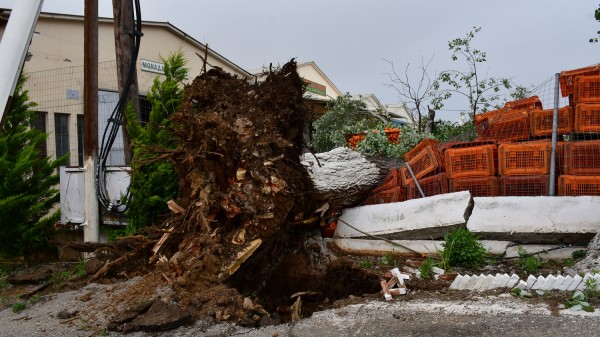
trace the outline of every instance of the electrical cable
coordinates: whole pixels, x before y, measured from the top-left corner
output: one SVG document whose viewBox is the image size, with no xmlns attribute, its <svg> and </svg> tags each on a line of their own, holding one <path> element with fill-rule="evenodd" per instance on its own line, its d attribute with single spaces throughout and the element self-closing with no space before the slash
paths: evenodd
<svg viewBox="0 0 600 337">
<path fill-rule="evenodd" d="M 131 199 L 131 195 L 128 187 L 124 200 L 118 200 L 115 205 L 110 198 L 106 189 L 106 163 L 120 127 L 124 126 L 123 117 L 126 106 L 130 88 L 136 68 L 136 64 L 139 51 L 142 34 L 142 25 L 140 5 L 139 0 L 133 0 L 134 10 L 131 14 L 131 18 L 134 26 L 131 33 L 134 39 L 132 51 L 131 63 L 129 68 L 127 77 L 120 97 L 107 122 L 106 128 L 104 130 L 99 151 L 98 162 L 95 181 L 98 200 L 109 211 L 114 214 L 121 215 L 127 210 L 127 201 Z"/>
</svg>

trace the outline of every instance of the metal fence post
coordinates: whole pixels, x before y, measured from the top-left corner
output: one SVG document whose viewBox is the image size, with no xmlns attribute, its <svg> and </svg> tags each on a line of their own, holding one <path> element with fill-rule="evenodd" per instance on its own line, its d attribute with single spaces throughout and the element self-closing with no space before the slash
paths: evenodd
<svg viewBox="0 0 600 337">
<path fill-rule="evenodd" d="M 560 74 L 556 72 L 555 77 L 554 105 L 553 115 L 552 134 L 551 159 L 550 163 L 549 190 L 549 196 L 555 196 L 556 194 L 555 190 L 556 164 L 556 151 L 558 136 L 558 116 L 559 94 L 559 86 Z"/>
<path fill-rule="evenodd" d="M 423 191 L 420 185 L 413 172 L 411 167 L 408 162 L 405 162 L 405 164 L 412 178 L 415 183 L 415 185 L 418 189 L 422 198 L 426 197 L 425 196 Z"/>
</svg>

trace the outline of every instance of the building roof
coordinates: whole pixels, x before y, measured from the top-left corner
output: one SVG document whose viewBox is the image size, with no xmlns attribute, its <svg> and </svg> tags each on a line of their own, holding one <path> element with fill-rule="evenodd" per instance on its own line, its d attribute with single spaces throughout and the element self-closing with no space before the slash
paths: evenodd
<svg viewBox="0 0 600 337">
<path fill-rule="evenodd" d="M 321 76 L 327 81 L 329 86 L 335 91 L 338 96 L 342 96 L 343 94 L 337 87 L 322 70 L 318 66 L 314 61 L 308 61 L 306 62 L 298 63 L 297 67 L 299 69 L 303 67 L 309 66 L 314 68 L 317 72 Z"/>
<path fill-rule="evenodd" d="M 207 49 L 207 46 L 197 40 L 169 22 L 151 21 L 142 21 L 142 25 L 147 26 L 161 27 L 193 45 L 195 45 L 200 49 Z M 251 73 L 229 60 L 209 47 L 208 48 L 208 53 L 213 57 L 228 65 L 248 78 L 252 77 Z M 85 16 L 77 15 L 56 13 L 42 12 L 40 14 L 40 18 L 51 19 L 55 19 L 69 21 L 83 21 Z M 0 8 L 0 20 L 8 20 L 11 12 L 11 9 Z M 113 23 L 115 19 L 104 17 L 98 17 L 98 23 Z"/>
</svg>

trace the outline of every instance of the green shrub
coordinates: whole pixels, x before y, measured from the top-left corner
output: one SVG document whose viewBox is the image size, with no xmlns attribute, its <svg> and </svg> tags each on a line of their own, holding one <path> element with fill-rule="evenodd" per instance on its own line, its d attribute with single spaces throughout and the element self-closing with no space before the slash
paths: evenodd
<svg viewBox="0 0 600 337">
<path fill-rule="evenodd" d="M 485 260 L 487 253 L 484 247 L 477 239 L 476 235 L 466 229 L 460 228 L 447 233 L 445 234 L 443 244 L 444 249 L 441 254 L 442 256 L 442 264 L 444 269 L 448 270 L 452 267 L 456 266 L 461 267 L 475 267 L 481 265 Z"/>
<path fill-rule="evenodd" d="M 542 267 L 543 263 L 540 259 L 531 255 L 526 252 L 524 248 L 519 247 L 518 251 L 519 257 L 518 265 L 524 270 L 529 273 L 534 273 L 538 271 Z"/>
<path fill-rule="evenodd" d="M 572 257 L 574 260 L 578 260 L 584 258 L 586 256 L 587 252 L 584 250 L 577 250 L 572 253 Z"/>
<path fill-rule="evenodd" d="M 27 306 L 25 302 L 17 302 L 13 304 L 12 309 L 13 313 L 19 313 L 26 309 L 26 305 Z"/>
<path fill-rule="evenodd" d="M 372 268 L 374 267 L 374 263 L 371 261 L 367 259 L 366 259 L 359 261 L 359 266 L 362 268 Z"/>
<path fill-rule="evenodd" d="M 423 263 L 419 268 L 420 274 L 421 272 L 421 277 L 425 279 L 429 279 L 433 277 L 433 273 L 432 269 L 434 266 L 434 261 L 428 257 L 427 256 L 425 260 Z"/>
</svg>

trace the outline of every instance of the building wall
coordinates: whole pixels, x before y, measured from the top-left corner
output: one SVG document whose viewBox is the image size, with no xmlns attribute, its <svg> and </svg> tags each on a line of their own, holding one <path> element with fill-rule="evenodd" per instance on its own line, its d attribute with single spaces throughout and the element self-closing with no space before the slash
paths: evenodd
<svg viewBox="0 0 600 337">
<path fill-rule="evenodd" d="M 48 134 L 47 145 L 48 154 L 55 158 L 56 150 L 55 118 L 57 113 L 68 114 L 69 131 L 70 165 L 78 165 L 77 115 L 83 115 L 83 76 L 84 36 L 83 17 L 78 16 L 42 13 L 38 21 L 29 50 L 31 57 L 25 64 L 24 68 L 28 78 L 26 85 L 31 101 L 38 103 L 36 110 L 46 112 L 46 130 Z M 142 25 L 143 36 L 137 61 L 138 86 L 140 95 L 146 95 L 154 80 L 160 74 L 141 70 L 140 63 L 142 59 L 162 63 L 160 57 L 165 58 L 181 48 L 188 62 L 189 76 L 188 81 L 193 80 L 202 70 L 203 62 L 197 54 L 204 56 L 206 51 L 204 46 L 188 35 L 167 23 L 149 22 Z M 100 19 L 98 27 L 99 51 L 99 81 L 98 86 L 100 91 L 118 91 L 117 72 L 115 59 L 114 28 L 112 19 Z M 217 65 L 230 73 L 249 78 L 249 73 L 209 49 L 207 69 Z M 0 20 L 0 36 L 2 36 L 6 22 Z"/>
</svg>

